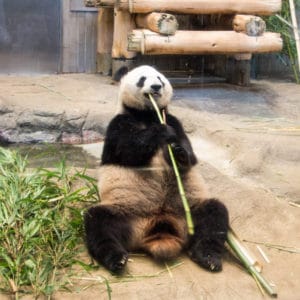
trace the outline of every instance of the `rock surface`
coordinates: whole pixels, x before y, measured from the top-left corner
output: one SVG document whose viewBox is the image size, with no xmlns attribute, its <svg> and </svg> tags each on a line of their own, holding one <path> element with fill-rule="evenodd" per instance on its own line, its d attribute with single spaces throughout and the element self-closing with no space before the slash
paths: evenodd
<svg viewBox="0 0 300 300">
<path fill-rule="evenodd" d="M 102 140 L 104 135 L 107 124 L 114 111 L 114 106 L 116 99 L 117 87 L 112 85 L 110 79 L 94 75 L 59 75 L 26 77 L 14 76 L 0 76 L 0 143 L 37 143 L 41 142 L 50 143 L 63 143 L 72 144 L 91 143 Z"/>
</svg>

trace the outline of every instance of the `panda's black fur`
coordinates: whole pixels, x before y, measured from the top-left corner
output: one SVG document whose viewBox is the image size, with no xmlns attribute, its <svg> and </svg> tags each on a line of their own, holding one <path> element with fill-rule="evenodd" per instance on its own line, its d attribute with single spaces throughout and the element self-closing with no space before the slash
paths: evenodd
<svg viewBox="0 0 300 300">
<path fill-rule="evenodd" d="M 161 125 L 148 97 L 149 92 L 153 95 L 160 109 L 167 110 L 167 106 L 172 96 L 172 88 L 168 80 L 156 70 L 148 66 L 141 66 L 131 71 L 122 78 L 119 96 L 120 112 L 111 121 L 107 129 L 106 136 L 99 173 L 99 191 L 101 200 L 100 204 L 89 209 L 85 215 L 86 244 L 90 255 L 109 270 L 116 273 L 122 272 L 126 265 L 129 251 L 142 250 L 148 253 L 159 261 L 172 259 L 178 256 L 183 250 L 187 252 L 191 259 L 203 267 L 212 271 L 219 271 L 223 268 L 221 260 L 228 229 L 228 213 L 226 208 L 220 201 L 208 197 L 202 180 L 195 168 L 197 160 L 190 143 L 179 120 L 170 114 L 166 112 L 166 125 Z M 195 229 L 194 235 L 188 236 L 184 210 L 178 190 L 176 180 L 167 149 L 169 143 L 172 148 L 178 165 L 189 202 Z"/>
</svg>

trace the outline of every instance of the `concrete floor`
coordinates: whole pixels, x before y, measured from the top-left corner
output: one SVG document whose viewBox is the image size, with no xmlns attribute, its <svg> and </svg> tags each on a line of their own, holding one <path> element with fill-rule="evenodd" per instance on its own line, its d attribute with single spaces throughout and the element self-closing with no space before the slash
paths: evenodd
<svg viewBox="0 0 300 300">
<path fill-rule="evenodd" d="M 218 83 L 175 89 L 174 101 L 170 109 L 183 123 L 199 159 L 199 169 L 207 183 L 212 195 L 221 199 L 228 206 L 232 226 L 242 239 L 263 243 L 262 247 L 272 262 L 266 264 L 253 243 L 246 244 L 264 265 L 264 275 L 276 284 L 280 299 L 298 299 L 300 294 L 300 262 L 299 258 L 300 246 L 300 118 L 300 85 L 281 81 L 253 81 L 251 86 L 247 88 Z M 118 87 L 112 84 L 109 78 L 97 75 L 72 74 L 30 77 L 0 76 L 0 132 L 17 127 L 15 134 L 31 132 L 28 136 L 42 130 L 57 130 L 61 134 L 79 128 L 99 132 L 98 138 L 103 137 L 108 122 L 115 112 Z M 168 272 L 163 271 L 165 267 L 156 265 L 148 258 L 133 256 L 129 266 L 127 277 L 122 279 L 113 277 L 103 269 L 87 274 L 79 269 L 77 275 L 94 280 L 103 276 L 110 281 L 114 299 L 249 299 L 264 299 L 252 278 L 236 265 L 230 256 L 225 259 L 223 272 L 219 274 L 210 274 L 197 267 L 183 256 L 178 259 L 182 264 Z M 86 289 L 90 281 L 73 282 L 77 289 L 82 288 L 77 294 L 57 293 L 55 299 L 107 299 L 106 288 L 103 282 Z M 265 246 L 265 242 L 293 247 L 297 251 L 293 253 L 278 250 Z M 85 145 L 84 148 L 99 158 L 101 143 Z M 44 120 L 37 120 L 39 115 L 44 115 Z M 56 118 L 62 123 L 55 127 Z M 96 176 L 96 170 L 91 170 L 91 175 Z"/>
</svg>

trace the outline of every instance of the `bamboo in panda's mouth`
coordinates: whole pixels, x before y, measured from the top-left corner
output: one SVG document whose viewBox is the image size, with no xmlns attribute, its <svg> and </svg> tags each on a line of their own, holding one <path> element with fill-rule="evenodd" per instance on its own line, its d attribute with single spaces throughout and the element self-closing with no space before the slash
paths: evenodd
<svg viewBox="0 0 300 300">
<path fill-rule="evenodd" d="M 154 92 L 152 93 L 145 93 L 144 96 L 151 101 L 150 96 L 151 95 L 154 100 L 156 100 L 161 97 L 161 94 L 158 92 Z"/>
</svg>

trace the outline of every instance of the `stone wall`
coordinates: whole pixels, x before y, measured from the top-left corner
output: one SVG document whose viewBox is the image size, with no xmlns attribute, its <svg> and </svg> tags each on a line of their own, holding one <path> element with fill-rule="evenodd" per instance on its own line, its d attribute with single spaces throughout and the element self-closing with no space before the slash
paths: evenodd
<svg viewBox="0 0 300 300">
<path fill-rule="evenodd" d="M 97 142 L 103 140 L 106 125 L 108 121 L 103 122 L 99 122 L 97 115 L 86 112 L 76 114 L 65 111 L 61 112 L 61 113 L 48 111 L 24 109 L 17 107 L 4 105 L 0 103 L 0 143 L 57 143 L 76 144 Z M 104 119 L 102 115 L 100 119 Z"/>
</svg>

